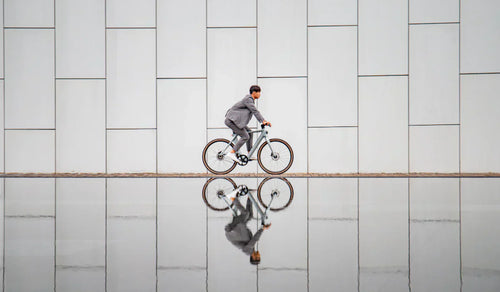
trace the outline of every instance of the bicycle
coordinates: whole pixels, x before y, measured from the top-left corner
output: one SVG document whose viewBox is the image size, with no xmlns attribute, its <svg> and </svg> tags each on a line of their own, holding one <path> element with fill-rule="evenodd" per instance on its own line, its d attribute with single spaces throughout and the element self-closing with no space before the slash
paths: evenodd
<svg viewBox="0 0 500 292">
<path fill-rule="evenodd" d="M 250 131 L 250 133 L 260 133 L 248 154 L 249 155 L 236 154 L 240 161 L 239 164 L 226 156 L 232 149 L 234 143 L 237 139 L 238 135 L 233 132 L 232 141 L 222 138 L 218 138 L 211 141 L 204 148 L 202 154 L 202 159 L 205 166 L 209 171 L 215 174 L 226 174 L 230 172 L 235 168 L 237 164 L 244 166 L 249 162 L 249 158 L 258 148 L 257 159 L 260 167 L 266 172 L 273 175 L 285 173 L 292 165 L 294 158 L 294 154 L 292 148 L 285 140 L 277 138 L 268 139 L 268 131 L 267 131 L 264 124 L 261 124 L 261 129 Z M 260 146 L 258 145 L 265 140 Z"/>
<path fill-rule="evenodd" d="M 294 196 L 294 191 L 290 182 L 284 178 L 274 178 L 268 177 L 261 182 L 256 190 L 250 189 L 245 185 L 241 185 L 237 186 L 235 182 L 229 178 L 212 178 L 207 181 L 203 187 L 202 192 L 202 197 L 206 205 L 211 209 L 215 211 L 224 211 L 230 209 L 236 217 L 236 210 L 233 206 L 231 198 L 241 197 L 247 195 L 255 207 L 261 219 L 263 225 L 268 226 L 268 211 L 279 211 L 288 207 L 292 201 Z M 253 191 L 257 191 L 258 200 L 265 210 L 262 209 L 255 198 L 252 194 Z"/>
</svg>

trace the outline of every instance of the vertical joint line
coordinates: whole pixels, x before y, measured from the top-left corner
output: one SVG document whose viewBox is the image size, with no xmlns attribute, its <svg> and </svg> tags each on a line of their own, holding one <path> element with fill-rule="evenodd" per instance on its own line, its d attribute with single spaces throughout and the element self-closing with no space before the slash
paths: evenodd
<svg viewBox="0 0 500 292">
<path fill-rule="evenodd" d="M 309 22 L 309 17 L 308 13 L 309 5 L 309 0 L 306 0 L 306 77 L 307 75 L 306 84 L 306 115 L 307 131 L 306 135 L 307 139 L 307 173 L 311 172 L 310 171 L 310 156 L 309 127 L 309 26 L 308 28 Z M 309 290 L 309 276 L 308 278 L 308 292 Z M 308 267 L 308 276 L 309 274 L 309 265 Z"/>
<path fill-rule="evenodd" d="M 3 200 L 3 240 L 2 238 L 3 243 L 3 247 L 2 252 L 3 252 L 2 261 L 2 279 L 3 277 L 2 286 L 2 291 L 5 291 L 5 256 L 6 236 L 6 224 L 5 209 L 6 191 L 5 193 L 6 187 L 6 178 L 2 178 L 3 184 L 3 195 L 4 193 Z"/>
<path fill-rule="evenodd" d="M 54 178 L 53 180 L 54 184 L 54 292 L 56 292 L 57 280 L 57 182 L 58 178 Z"/>
<path fill-rule="evenodd" d="M 410 103 L 410 0 L 408 0 L 407 5 L 407 71 L 408 75 L 407 76 L 407 144 L 407 172 L 409 173 L 411 169 L 410 166 Z M 410 178 L 408 178 L 407 181 L 408 186 L 407 191 L 407 199 L 408 225 L 408 286 L 409 292 L 411 292 L 411 229 L 410 198 Z"/>
<path fill-rule="evenodd" d="M 411 171 L 410 164 L 411 163 L 410 158 L 410 103 L 410 23 L 409 25 L 410 17 L 410 0 L 408 0 L 407 5 L 407 18 L 408 16 L 407 23 L 408 21 L 407 30 L 407 84 L 407 170 L 408 174 Z M 411 292 L 411 287 L 410 290 Z"/>
<path fill-rule="evenodd" d="M 306 0 L 306 74 L 307 78 L 306 83 L 306 97 L 307 133 L 307 173 L 311 172 L 310 171 L 310 164 L 309 125 L 309 26 L 309 0 Z M 310 180 L 311 179 L 307 178 L 307 291 L 310 292 L 310 245 L 309 238 L 310 232 L 309 209 L 310 196 L 309 192 L 310 188 Z"/>
<path fill-rule="evenodd" d="M 155 0 L 155 108 L 156 116 L 155 125 L 156 131 L 155 129 L 156 141 L 156 173 L 158 173 L 159 169 L 159 162 L 158 160 L 159 156 L 158 149 L 159 151 L 158 143 L 159 145 L 158 134 L 158 129 L 159 131 L 158 122 L 159 111 L 158 104 L 158 35 L 157 37 L 158 26 L 157 22 L 158 16 L 158 10 L 157 8 L 158 0 Z M 156 289 L 158 289 L 157 286 L 159 285 L 156 285 Z M 157 280 L 158 282 L 158 277 Z"/>
<path fill-rule="evenodd" d="M 359 77 L 360 73 L 359 66 L 359 0 L 357 0 L 357 16 L 356 37 L 356 47 L 357 57 L 356 62 L 357 72 L 356 76 L 357 88 L 357 92 L 356 96 L 357 102 L 357 125 L 356 129 L 357 133 L 357 172 L 359 175 L 360 169 L 360 157 L 359 153 L 360 137 L 359 133 L 360 131 L 359 117 L 360 113 L 359 108 L 360 108 L 359 101 Z M 359 284 L 358 286 L 358 292 L 359 290 Z M 358 279 L 359 281 L 359 276 Z"/>
<path fill-rule="evenodd" d="M 108 261 L 107 257 L 108 247 L 107 249 L 108 243 L 108 182 L 109 178 L 105 178 L 105 219 L 104 217 L 105 221 L 104 227 L 105 231 L 105 245 L 104 258 L 105 268 L 104 266 L 105 277 L 104 281 L 105 287 L 104 287 L 106 292 L 107 290 L 107 281 Z"/>
<path fill-rule="evenodd" d="M 54 12 L 53 19 L 54 23 L 53 38 L 54 46 L 53 55 L 54 61 L 53 63 L 54 77 L 54 124 L 54 172 L 57 172 L 57 77 L 56 54 L 57 43 L 56 40 L 56 4 L 57 0 L 53 0 L 54 6 Z M 54 292 L 56 292 L 57 280 L 57 217 L 57 178 L 53 178 L 54 186 L 54 274 L 53 276 L 54 282 L 53 286 Z"/>
<path fill-rule="evenodd" d="M 356 202 L 357 208 L 357 288 L 358 292 L 360 291 L 360 179 L 358 176 L 357 181 L 357 193 L 356 191 L 357 197 L 357 204 Z"/>
<path fill-rule="evenodd" d="M 307 291 L 310 291 L 310 219 L 309 221 L 310 215 L 310 178 L 307 178 Z"/>
<path fill-rule="evenodd" d="M 461 80 L 462 78 L 460 74 L 461 72 L 461 16 L 462 18 L 461 10 L 462 6 L 461 5 L 462 0 L 459 0 L 459 21 L 458 25 L 459 29 L 458 34 L 459 32 L 458 53 L 458 75 L 459 97 L 458 103 L 459 107 L 459 146 L 459 174 L 462 175 L 462 165 L 461 161 L 462 153 L 462 142 L 461 130 L 462 126 L 461 115 L 461 105 L 462 107 L 461 98 Z M 463 270 L 462 247 L 462 179 L 463 178 L 459 177 L 459 266 L 460 292 L 464 291 L 463 290 Z"/>
<path fill-rule="evenodd" d="M 208 143 L 208 88 L 209 84 L 208 67 L 208 61 L 209 57 L 208 52 L 208 28 L 207 30 L 208 24 L 208 0 L 206 0 L 205 3 L 205 52 L 206 59 L 205 62 L 205 73 L 206 77 L 205 82 L 205 120 L 206 124 L 205 137 L 206 143 Z M 206 216 L 205 229 L 206 236 L 205 245 L 206 243 L 205 250 L 205 291 L 208 292 L 209 290 L 209 262 L 208 258 L 209 252 L 209 248 L 208 250 L 209 245 L 208 238 L 209 240 L 208 231 L 209 221 L 208 214 L 209 210 L 208 206 L 205 206 Z"/>
<path fill-rule="evenodd" d="M 108 173 L 108 133 L 107 129 L 108 113 L 108 84 L 107 73 L 108 65 L 107 61 L 108 55 L 108 49 L 107 36 L 108 32 L 106 28 L 107 26 L 107 0 L 104 0 L 104 33 L 105 61 L 104 59 L 105 79 L 104 106 L 105 110 L 104 112 L 105 118 L 104 122 L 105 146 L 105 154 L 104 169 L 105 173 Z M 108 182 L 109 178 L 105 178 L 105 239 L 104 262 L 105 265 L 104 270 L 104 290 L 108 292 Z"/>
<path fill-rule="evenodd" d="M 357 128 L 356 126 L 357 134 L 357 172 L 359 175 L 360 169 L 360 157 L 359 153 L 360 137 L 359 133 L 360 131 L 360 126 L 359 119 L 360 113 L 359 94 L 360 96 L 359 78 L 360 73 L 359 66 L 359 32 L 360 28 L 359 13 L 359 0 L 357 0 L 357 9 L 356 14 L 357 19 L 356 34 L 356 51 L 357 57 L 356 62 L 357 72 L 356 76 L 357 88 L 357 92 L 356 96 L 357 102 Z M 357 204 L 357 291 L 360 292 L 360 215 L 359 211 L 360 207 L 360 179 L 361 178 L 357 177 L 357 189 L 356 193 L 357 199 L 356 206 Z"/>
<path fill-rule="evenodd" d="M 408 222 L 408 283 L 409 291 L 411 292 L 411 218 L 410 199 L 410 195 L 411 197 L 410 190 L 410 183 L 411 179 L 407 178 L 408 187 L 407 202 Z"/>
<path fill-rule="evenodd" d="M 53 99 L 54 105 L 54 149 L 54 172 L 57 172 L 57 78 L 56 51 L 57 47 L 56 36 L 56 0 L 54 0 L 53 3 L 54 7 L 53 8 L 53 14 L 54 12 L 53 19 L 54 24 L 53 35 L 53 42 L 54 46 L 53 51 L 53 56 L 54 60 L 53 61 L 54 79 L 53 83 L 54 87 L 54 101 Z M 55 290 L 55 285 L 54 288 Z"/>
<path fill-rule="evenodd" d="M 108 78 L 107 80 L 108 72 L 108 65 L 107 61 L 108 55 L 108 49 L 107 36 L 108 32 L 106 28 L 107 26 L 107 0 L 104 0 L 104 31 L 105 61 L 104 67 L 105 71 L 105 83 L 104 102 L 105 113 L 104 111 L 105 118 L 104 123 L 105 142 L 104 140 L 105 146 L 105 155 L 104 168 L 105 166 L 104 172 L 108 174 L 108 133 L 107 129 L 108 125 Z M 105 280 L 106 288 L 107 291 L 107 276 Z"/>
<path fill-rule="evenodd" d="M 156 238 L 155 245 L 155 256 L 156 264 L 155 262 L 156 283 L 155 288 L 157 292 L 158 290 L 159 281 L 158 272 L 158 240 L 159 236 L 158 219 L 158 209 L 159 201 L 158 203 L 159 193 L 159 179 L 157 176 L 155 180 L 156 184 L 156 189 L 155 187 L 156 193 L 156 200 L 155 205 L 156 209 L 155 211 L 156 227 L 155 240 Z"/>
<path fill-rule="evenodd" d="M 2 42 L 3 52 L 2 56 L 3 60 L 3 67 L 2 69 L 4 81 L 3 82 L 3 130 L 3 147 L 4 145 L 3 152 L 3 171 L 6 172 L 6 158 L 5 151 L 6 153 L 5 124 L 6 120 L 5 113 L 6 115 L 5 102 L 5 91 L 6 83 L 5 66 L 6 68 L 5 61 L 5 57 L 6 53 L 5 46 L 5 29 L 4 31 L 5 23 L 5 0 L 2 3 L 2 34 L 3 44 Z M 2 291 L 5 291 L 5 257 L 6 235 L 5 209 L 6 191 L 6 178 L 2 178 L 3 184 L 3 230 L 2 234 L 3 236 L 2 240 L 3 244 L 2 251 Z"/>
<path fill-rule="evenodd" d="M 208 0 L 206 0 L 205 3 L 205 18 L 206 16 L 205 22 L 206 20 L 205 26 L 206 24 L 205 31 L 205 54 L 206 58 L 205 63 L 206 68 L 205 69 L 205 95 L 205 123 L 206 121 L 205 127 L 206 125 L 205 138 L 207 144 L 208 142 L 208 113 L 209 115 L 208 108 L 208 93 L 209 95 L 208 88 L 209 84 L 208 67 L 208 61 L 209 57 L 208 52 L 208 28 L 207 30 L 208 24 Z M 208 285 L 207 288 L 208 290 Z"/>
</svg>

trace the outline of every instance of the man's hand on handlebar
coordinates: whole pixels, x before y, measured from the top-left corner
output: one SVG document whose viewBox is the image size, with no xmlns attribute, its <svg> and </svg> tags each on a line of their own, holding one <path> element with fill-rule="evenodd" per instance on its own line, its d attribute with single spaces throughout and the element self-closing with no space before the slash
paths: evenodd
<svg viewBox="0 0 500 292">
<path fill-rule="evenodd" d="M 271 123 L 267 121 L 264 120 L 262 124 L 262 125 L 271 127 Z"/>
</svg>

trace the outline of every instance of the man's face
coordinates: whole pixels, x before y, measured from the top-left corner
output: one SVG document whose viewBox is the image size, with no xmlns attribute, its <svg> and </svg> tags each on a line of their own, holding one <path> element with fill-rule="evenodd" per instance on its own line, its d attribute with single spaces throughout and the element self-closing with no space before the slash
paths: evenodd
<svg viewBox="0 0 500 292">
<path fill-rule="evenodd" d="M 254 92 L 253 91 L 252 96 L 254 99 L 259 99 L 261 95 L 261 92 Z"/>
</svg>

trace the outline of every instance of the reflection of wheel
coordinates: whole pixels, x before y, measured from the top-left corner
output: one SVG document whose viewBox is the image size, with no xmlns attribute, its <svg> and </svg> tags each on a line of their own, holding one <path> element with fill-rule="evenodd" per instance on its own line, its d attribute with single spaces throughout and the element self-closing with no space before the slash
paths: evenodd
<svg viewBox="0 0 500 292">
<path fill-rule="evenodd" d="M 232 179 L 228 178 L 212 178 L 207 181 L 203 187 L 202 192 L 202 196 L 204 201 L 208 207 L 216 211 L 224 211 L 230 208 L 222 198 L 222 196 L 226 195 L 233 191 L 237 187 L 235 183 Z"/>
<path fill-rule="evenodd" d="M 289 206 L 293 199 L 294 193 L 293 188 L 291 184 L 287 179 L 283 178 L 276 178 L 268 177 L 261 182 L 258 188 L 257 193 L 258 199 L 263 206 L 267 208 L 272 197 L 274 196 L 270 209 L 273 211 L 277 211 L 282 210 Z"/>
<path fill-rule="evenodd" d="M 258 151 L 257 157 L 260 167 L 266 172 L 270 174 L 281 174 L 287 171 L 291 166 L 293 162 L 294 158 L 293 150 L 289 144 L 285 141 L 281 139 L 274 138 L 269 140 L 270 148 L 267 141 L 262 144 Z"/>
<path fill-rule="evenodd" d="M 202 158 L 204 164 L 207 169 L 211 172 L 215 174 L 226 174 L 232 171 L 236 167 L 237 163 L 225 155 L 232 149 L 233 143 L 229 147 L 230 141 L 222 138 L 211 140 L 206 146 L 203 151 Z M 222 152 L 225 150 L 225 153 Z"/>
</svg>

